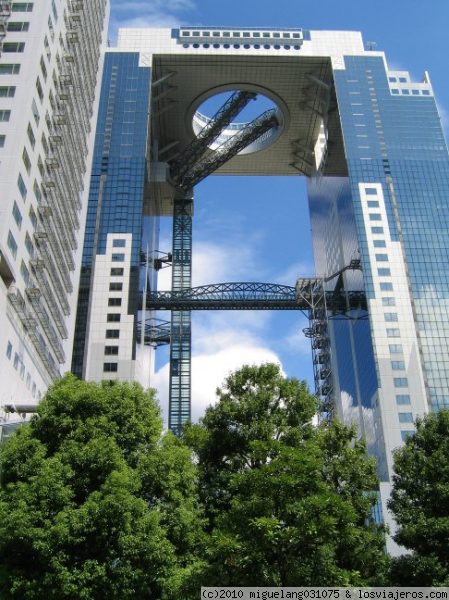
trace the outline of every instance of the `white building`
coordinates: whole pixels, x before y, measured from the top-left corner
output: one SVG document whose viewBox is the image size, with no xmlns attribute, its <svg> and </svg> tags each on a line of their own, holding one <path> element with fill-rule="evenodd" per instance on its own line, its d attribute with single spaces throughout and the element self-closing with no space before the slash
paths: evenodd
<svg viewBox="0 0 449 600">
<path fill-rule="evenodd" d="M 39 0 L 39 2 L 0 2 L 0 311 L 2 327 L 0 333 L 0 371 L 4 381 L 0 391 L 0 406 L 12 402 L 37 402 L 50 383 L 70 368 L 74 325 L 94 131 L 101 69 L 101 49 L 105 46 L 109 9 L 109 0 Z"/>
</svg>

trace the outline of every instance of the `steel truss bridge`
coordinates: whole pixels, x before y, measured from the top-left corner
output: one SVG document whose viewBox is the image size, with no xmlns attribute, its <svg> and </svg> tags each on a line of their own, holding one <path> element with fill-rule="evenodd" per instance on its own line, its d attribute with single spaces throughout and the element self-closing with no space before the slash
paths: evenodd
<svg viewBox="0 0 449 600">
<path fill-rule="evenodd" d="M 148 292 L 146 308 L 152 310 L 179 310 L 183 311 L 200 310 L 294 310 L 309 311 L 314 305 L 318 293 L 326 305 L 328 312 L 334 314 L 346 314 L 353 310 L 366 310 L 366 298 L 364 292 L 324 291 L 324 279 L 312 278 L 310 279 L 299 279 L 296 287 L 268 283 L 242 282 L 213 284 L 192 288 L 188 288 L 178 291 L 166 291 Z"/>
<path fill-rule="evenodd" d="M 172 290 L 143 292 L 144 327 L 142 332 L 142 321 L 138 325 L 138 335 L 143 342 L 154 347 L 170 343 L 169 427 L 178 434 L 184 424 L 191 418 L 191 310 L 300 310 L 307 314 L 310 326 L 303 331 L 311 340 L 316 392 L 321 401 L 321 413 L 327 416 L 333 414 L 333 393 L 330 342 L 328 332 L 328 318 L 364 318 L 366 314 L 366 299 L 363 292 L 344 290 L 342 274 L 347 269 L 360 269 L 360 261 L 355 261 L 329 278 L 299 278 L 295 287 L 269 283 L 236 282 L 214 284 L 198 287 L 191 287 L 192 242 L 193 187 L 267 132 L 280 126 L 276 110 L 269 110 L 243 126 L 213 151 L 209 150 L 233 120 L 257 94 L 251 92 L 239 91 L 233 93 L 198 135 L 195 140 L 170 162 L 170 182 L 174 187 L 172 252 L 151 261 L 156 270 L 172 264 Z M 155 319 L 153 311 L 171 311 L 171 322 Z M 316 80 L 318 91 L 328 90 L 330 84 Z M 149 256 L 142 258 L 142 263 L 148 266 Z M 330 285 L 330 281 L 335 279 L 335 285 Z M 151 316 L 147 319 L 148 310 Z"/>
</svg>

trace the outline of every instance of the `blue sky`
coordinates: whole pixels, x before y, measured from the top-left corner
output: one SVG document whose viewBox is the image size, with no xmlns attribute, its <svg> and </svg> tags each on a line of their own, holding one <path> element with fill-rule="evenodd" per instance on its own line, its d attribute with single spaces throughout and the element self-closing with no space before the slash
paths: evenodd
<svg viewBox="0 0 449 600">
<path fill-rule="evenodd" d="M 447 136 L 449 117 L 449 102 L 447 33 L 449 29 L 449 0 L 428 0 L 424 7 L 422 0 L 322 0 L 314 3 L 303 0 L 172 0 L 112 0 L 110 40 L 113 46 L 118 26 L 155 26 L 206 25 L 262 27 L 295 27 L 311 29 L 361 30 L 365 41 L 376 42 L 376 49 L 385 51 L 390 68 L 409 70 L 414 78 L 420 82 L 425 70 L 429 71 Z M 267 178 L 210 177 L 196 188 L 195 199 L 193 274 L 195 285 L 225 281 L 258 281 L 277 282 L 293 285 L 297 276 L 314 274 L 304 177 Z M 212 401 L 215 388 L 229 371 L 243 363 L 277 360 L 281 362 L 286 373 L 307 380 L 313 388 L 310 346 L 300 331 L 308 323 L 298 312 L 272 312 L 196 313 L 193 324 L 193 377 L 194 417 L 198 416 L 206 404 Z M 158 373 L 151 383 L 159 388 L 162 405 L 167 401 L 167 352 L 158 351 Z M 169 250 L 168 223 L 163 223 L 161 233 L 163 250 Z M 160 290 L 168 286 L 169 270 L 164 270 L 160 279 Z"/>
</svg>

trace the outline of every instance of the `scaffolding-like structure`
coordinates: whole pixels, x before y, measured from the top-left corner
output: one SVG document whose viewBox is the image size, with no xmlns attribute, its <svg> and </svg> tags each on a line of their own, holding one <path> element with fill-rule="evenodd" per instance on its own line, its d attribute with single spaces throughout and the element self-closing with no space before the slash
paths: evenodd
<svg viewBox="0 0 449 600">
<path fill-rule="evenodd" d="M 0 57 L 2 52 L 3 41 L 7 33 L 8 21 L 11 15 L 12 3 L 4 0 L 0 0 Z"/>
<path fill-rule="evenodd" d="M 350 265 L 328 278 L 299 278 L 295 287 L 268 283 L 243 282 L 214 284 L 191 288 L 193 187 L 269 131 L 280 126 L 277 110 L 268 110 L 249 123 L 237 128 L 231 137 L 222 135 L 226 128 L 256 94 L 238 91 L 232 94 L 189 146 L 170 163 L 170 180 L 176 191 L 173 206 L 173 245 L 171 254 L 153 260 L 153 267 L 157 270 L 172 262 L 172 291 L 145 291 L 143 295 L 143 315 L 146 311 L 171 310 L 171 325 L 169 333 L 167 328 L 146 324 L 144 332 L 140 323 L 139 334 L 144 343 L 154 346 L 170 342 L 169 423 L 169 428 L 178 434 L 191 416 L 191 310 L 301 310 L 308 316 L 310 326 L 303 331 L 311 339 L 316 393 L 321 401 L 321 418 L 330 418 L 333 410 L 333 380 L 331 368 L 331 352 L 328 325 L 329 316 L 344 315 L 355 309 L 366 308 L 366 299 L 363 292 L 349 292 L 344 290 L 342 274 L 347 268 L 360 268 L 360 263 Z M 337 283 L 331 291 L 326 284 L 337 276 Z M 211 144 L 216 143 L 217 147 L 211 152 Z M 329 97 L 329 90 L 325 88 L 325 98 Z M 225 141 L 220 144 L 216 141 L 225 137 Z"/>
</svg>

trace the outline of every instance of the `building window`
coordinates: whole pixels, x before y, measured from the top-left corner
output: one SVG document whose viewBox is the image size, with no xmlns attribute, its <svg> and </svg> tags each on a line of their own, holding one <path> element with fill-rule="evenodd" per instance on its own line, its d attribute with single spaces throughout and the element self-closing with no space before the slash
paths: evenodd
<svg viewBox="0 0 449 600">
<path fill-rule="evenodd" d="M 19 74 L 21 65 L 19 64 L 0 64 L 0 75 L 4 75 Z"/>
<path fill-rule="evenodd" d="M 119 247 L 121 248 L 126 247 L 126 240 L 124 239 L 114 239 L 113 242 L 113 247 Z"/>
<path fill-rule="evenodd" d="M 42 202 L 42 194 L 38 184 L 36 180 L 34 180 L 33 189 L 34 194 L 39 204 Z"/>
<path fill-rule="evenodd" d="M 29 215 L 29 217 L 34 229 L 36 229 L 37 225 L 37 219 L 36 214 L 32 206 L 30 206 Z"/>
<path fill-rule="evenodd" d="M 50 47 L 47 36 L 45 36 L 44 40 L 44 44 L 48 61 L 50 61 L 51 57 L 51 52 Z"/>
<path fill-rule="evenodd" d="M 106 332 L 106 338 L 109 339 L 115 339 L 119 338 L 120 332 L 120 330 L 116 329 L 107 329 Z"/>
<path fill-rule="evenodd" d="M 29 22 L 17 22 L 9 21 L 7 25 L 7 31 L 10 32 L 27 32 L 29 29 Z"/>
<path fill-rule="evenodd" d="M 385 306 L 396 306 L 396 302 L 394 297 L 383 297 L 382 300 L 382 305 Z"/>
<path fill-rule="evenodd" d="M 119 346 L 105 346 L 105 355 L 118 355 L 119 351 Z"/>
<path fill-rule="evenodd" d="M 396 322 L 398 321 L 398 317 L 397 313 L 385 313 L 384 315 L 385 321 L 390 322 Z"/>
<path fill-rule="evenodd" d="M 386 248 L 386 242 L 383 240 L 374 240 L 373 243 L 374 247 L 377 248 Z"/>
<path fill-rule="evenodd" d="M 366 195 L 377 195 L 378 193 L 378 192 L 377 188 L 370 187 L 366 187 L 364 190 Z"/>
<path fill-rule="evenodd" d="M 32 12 L 33 8 L 33 3 L 13 3 L 12 6 L 12 12 Z"/>
<path fill-rule="evenodd" d="M 47 80 L 47 71 L 43 57 L 41 55 L 40 63 L 41 71 L 45 81 Z"/>
<path fill-rule="evenodd" d="M 52 41 L 54 41 L 54 37 L 55 35 L 53 23 L 51 18 L 49 15 L 48 22 L 48 26 L 50 34 Z"/>
<path fill-rule="evenodd" d="M 366 202 L 368 203 L 367 204 L 368 208 L 379 208 L 379 202 L 374 200 L 370 200 Z"/>
<path fill-rule="evenodd" d="M 376 261 L 381 262 L 388 262 L 388 255 L 386 254 L 377 254 L 375 255 Z"/>
<path fill-rule="evenodd" d="M 391 366 L 393 370 L 405 370 L 405 362 L 403 361 L 391 361 Z"/>
<path fill-rule="evenodd" d="M 7 241 L 7 245 L 10 251 L 14 258 L 16 258 L 17 254 L 17 244 L 11 232 L 12 231 L 9 231 Z"/>
<path fill-rule="evenodd" d="M 399 413 L 399 422 L 402 423 L 413 423 L 413 414 L 410 412 L 402 412 L 404 413 Z"/>
<path fill-rule="evenodd" d="M 377 226 L 375 226 L 371 228 L 371 229 L 372 234 L 383 234 L 384 232 L 384 231 L 383 227 Z"/>
<path fill-rule="evenodd" d="M 111 282 L 109 286 L 109 290 L 112 291 L 122 291 L 123 287 L 123 283 L 121 282 Z"/>
<path fill-rule="evenodd" d="M 12 355 L 12 345 L 10 341 L 9 340 L 7 344 L 6 355 L 8 360 L 10 360 Z"/>
<path fill-rule="evenodd" d="M 27 250 L 29 254 L 33 259 L 34 255 L 34 246 L 28 233 L 27 231 L 25 238 L 25 245 Z"/>
<path fill-rule="evenodd" d="M 121 318 L 121 317 L 120 313 L 108 313 L 107 316 L 107 322 L 120 322 Z"/>
<path fill-rule="evenodd" d="M 4 42 L 2 46 L 2 51 L 6 53 L 20 53 L 24 52 L 25 44 L 24 42 Z"/>
<path fill-rule="evenodd" d="M 115 262 L 124 262 L 125 260 L 125 254 L 121 253 L 113 253 L 112 256 L 112 261 Z"/>
<path fill-rule="evenodd" d="M 387 330 L 386 328 L 387 337 L 391 338 L 396 337 L 400 337 L 400 330 L 396 328 L 388 328 Z"/>
<path fill-rule="evenodd" d="M 109 298 L 108 302 L 108 306 L 121 306 L 122 302 L 122 298 Z"/>
<path fill-rule="evenodd" d="M 413 430 L 403 430 L 405 431 L 401 431 L 401 438 L 404 442 L 410 437 L 414 435 L 415 431 Z"/>
<path fill-rule="evenodd" d="M 408 380 L 406 377 L 402 377 L 400 378 L 394 378 L 394 387 L 398 388 L 399 387 L 407 387 L 408 385 Z"/>
<path fill-rule="evenodd" d="M 377 271 L 379 276 L 391 276 L 391 272 L 389 268 L 379 268 Z"/>
<path fill-rule="evenodd" d="M 17 185 L 20 193 L 20 194 L 25 202 L 27 194 L 27 189 L 23 179 L 22 175 L 19 173 Z"/>
<path fill-rule="evenodd" d="M 36 82 L 36 89 L 41 102 L 43 102 L 44 96 L 42 87 L 40 81 L 39 77 L 37 77 Z"/>
<path fill-rule="evenodd" d="M 0 148 L 3 148 L 5 145 L 6 136 L 4 135 L 0 135 Z"/>
<path fill-rule="evenodd" d="M 398 394 L 400 395 L 396 395 L 396 404 L 399 405 L 410 405 L 411 403 L 410 396 L 407 394 Z"/>
<path fill-rule="evenodd" d="M 32 111 L 35 122 L 38 127 L 40 120 L 40 118 L 39 112 L 37 106 L 37 105 L 34 99 L 33 98 L 32 105 Z"/>
<path fill-rule="evenodd" d="M 390 353 L 395 354 L 399 354 L 403 353 L 403 348 L 401 344 L 391 344 L 390 343 L 389 348 Z"/>
<path fill-rule="evenodd" d="M 27 173 L 29 174 L 31 170 L 31 162 L 27 151 L 25 147 L 23 150 L 22 157 L 22 159 L 26 169 Z"/>
<path fill-rule="evenodd" d="M 14 356 L 13 366 L 17 371 L 18 367 L 20 361 L 20 358 L 17 352 L 16 352 Z"/>
<path fill-rule="evenodd" d="M 104 363 L 104 372 L 117 372 L 118 370 L 118 363 L 113 363 L 107 362 L 109 363 Z"/>
<path fill-rule="evenodd" d="M 16 87 L 14 86 L 1 86 L 0 89 L 0 98 L 3 97 L 14 97 L 15 95 Z"/>
<path fill-rule="evenodd" d="M 30 142 L 31 147 L 34 149 L 36 141 L 35 138 L 31 124 L 28 124 L 27 132 L 28 138 Z"/>
<path fill-rule="evenodd" d="M 369 216 L 369 220 L 372 221 L 381 221 L 381 215 L 378 213 L 370 213 Z"/>
<path fill-rule="evenodd" d="M 26 287 L 28 287 L 30 282 L 30 275 L 28 270 L 23 260 L 21 262 L 20 271 L 23 279 L 25 283 Z"/>
<path fill-rule="evenodd" d="M 110 271 L 111 276 L 123 276 L 124 273 L 124 269 L 122 268 L 111 268 L 111 273 Z"/>
<path fill-rule="evenodd" d="M 0 122 L 9 122 L 11 113 L 11 110 L 0 110 Z"/>
<path fill-rule="evenodd" d="M 380 290 L 383 291 L 392 291 L 393 289 L 393 284 L 389 282 L 381 282 L 380 285 Z"/>
<path fill-rule="evenodd" d="M 19 208 L 16 202 L 14 201 L 13 209 L 12 211 L 14 218 L 15 221 L 19 230 L 21 229 L 22 221 L 22 216 L 20 212 Z"/>
</svg>

